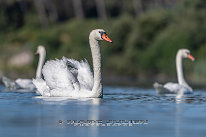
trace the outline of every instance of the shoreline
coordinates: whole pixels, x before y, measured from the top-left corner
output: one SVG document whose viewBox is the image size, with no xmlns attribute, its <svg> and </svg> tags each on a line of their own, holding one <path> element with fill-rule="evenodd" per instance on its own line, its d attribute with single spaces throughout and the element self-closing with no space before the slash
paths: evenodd
<svg viewBox="0 0 206 137">
<path fill-rule="evenodd" d="M 119 76 L 110 74 L 110 75 L 105 74 L 104 76 L 103 74 L 103 84 L 107 86 L 116 86 L 131 87 L 129 86 L 135 87 L 147 89 L 149 89 L 153 88 L 153 84 L 158 81 L 160 84 L 164 84 L 168 82 L 176 82 L 178 81 L 174 78 L 170 78 L 164 77 L 160 78 L 159 75 L 150 77 L 151 78 L 146 77 L 142 78 L 137 76 L 136 77 L 126 76 Z M 193 89 L 206 89 L 206 84 L 202 83 L 198 83 L 190 81 L 188 81 L 189 85 L 191 85 Z"/>
</svg>

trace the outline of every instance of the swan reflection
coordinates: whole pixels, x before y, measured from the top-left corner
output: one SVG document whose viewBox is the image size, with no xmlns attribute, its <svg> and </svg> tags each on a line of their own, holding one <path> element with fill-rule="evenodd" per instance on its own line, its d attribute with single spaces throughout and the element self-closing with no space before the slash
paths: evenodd
<svg viewBox="0 0 206 137">
<path fill-rule="evenodd" d="M 91 101 L 91 102 L 93 106 L 91 106 L 89 111 L 88 120 L 98 120 L 100 119 L 99 116 L 100 118 L 99 113 L 99 106 L 101 99 L 99 98 L 93 98 Z M 99 128 L 99 126 L 90 126 L 89 133 L 91 134 L 88 136 L 92 137 L 94 137 L 98 136 Z"/>
<path fill-rule="evenodd" d="M 177 94 L 175 98 L 176 104 L 185 103 L 191 103 L 195 101 L 195 96 L 192 94 L 185 95 L 183 94 L 178 94 L 178 96 Z"/>
<path fill-rule="evenodd" d="M 39 96 L 35 96 L 34 99 L 37 99 L 38 103 L 47 104 L 57 104 L 58 102 L 58 105 L 63 105 L 67 104 L 71 102 L 74 102 L 81 105 L 99 105 L 101 101 L 101 99 L 99 98 L 77 98 L 61 97 L 47 97 Z"/>
</svg>

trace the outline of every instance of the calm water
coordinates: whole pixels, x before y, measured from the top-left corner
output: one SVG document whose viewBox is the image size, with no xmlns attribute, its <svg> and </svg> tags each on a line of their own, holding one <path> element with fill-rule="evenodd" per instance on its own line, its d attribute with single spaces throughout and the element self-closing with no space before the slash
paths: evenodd
<svg viewBox="0 0 206 137">
<path fill-rule="evenodd" d="M 31 92 L 6 92 L 3 87 L 0 87 L 0 136 L 5 137 L 9 136 L 34 137 L 47 136 L 51 137 L 62 136 L 75 136 L 94 137 L 98 136 L 103 137 L 114 136 L 112 137 L 127 136 L 157 136 L 155 137 L 164 136 L 173 136 L 177 137 L 188 136 L 186 137 L 195 136 L 206 136 L 206 92 L 201 91 L 197 91 L 192 95 L 180 98 L 176 98 L 175 96 L 169 96 L 157 95 L 153 89 L 148 90 L 129 87 L 104 87 L 104 99 L 81 99 L 53 98 L 43 98 Z M 148 120 L 148 123 L 140 124 L 142 123 L 136 124 L 134 122 L 132 126 L 123 126 L 123 123 L 119 126 L 83 126 L 68 124 L 68 120 L 102 120 L 103 123 L 107 123 L 110 120 L 126 120 L 127 123 L 130 120 Z M 58 121 L 62 121 L 61 125 Z"/>
</svg>

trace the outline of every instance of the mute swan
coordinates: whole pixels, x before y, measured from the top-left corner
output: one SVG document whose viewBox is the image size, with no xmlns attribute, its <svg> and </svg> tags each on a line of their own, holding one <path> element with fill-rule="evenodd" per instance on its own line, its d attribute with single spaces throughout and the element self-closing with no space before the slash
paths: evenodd
<svg viewBox="0 0 206 137">
<path fill-rule="evenodd" d="M 35 88 L 35 87 L 32 82 L 32 79 L 23 79 L 19 78 L 14 81 L 4 76 L 2 78 L 2 82 L 3 82 L 5 86 L 11 90 L 21 89 L 34 90 Z M 46 55 L 46 52 L 45 47 L 40 45 L 40 47 L 39 45 L 35 54 L 39 54 L 39 60 L 37 69 L 36 74 L 36 78 L 41 78 L 42 76 L 42 72 L 41 74 L 42 67 L 44 63 Z"/>
<path fill-rule="evenodd" d="M 105 40 L 111 42 L 112 42 L 108 37 L 105 31 L 101 29 L 91 30 L 89 37 L 89 40 L 91 51 L 93 62 L 93 66 L 94 76 L 88 63 L 87 60 L 78 61 L 64 57 L 60 60 L 59 59 L 47 61 L 43 67 L 42 71 L 45 80 L 37 78 L 38 79 L 33 79 L 33 82 L 37 89 L 37 93 L 38 93 L 43 96 L 64 97 L 70 97 L 74 98 L 89 97 L 97 98 L 103 96 L 102 88 L 101 67 L 101 59 L 99 43 L 100 40 Z"/>
<path fill-rule="evenodd" d="M 153 85 L 157 92 L 157 93 L 162 94 L 185 94 L 192 93 L 193 91 L 192 89 L 186 82 L 183 75 L 182 63 L 182 59 L 184 58 L 188 58 L 192 60 L 193 61 L 196 59 L 191 55 L 189 50 L 187 49 L 179 49 L 176 56 L 176 67 L 177 71 L 178 83 L 174 83 L 170 82 L 165 84 L 166 85 L 162 85 L 158 83 L 157 82 Z"/>
</svg>

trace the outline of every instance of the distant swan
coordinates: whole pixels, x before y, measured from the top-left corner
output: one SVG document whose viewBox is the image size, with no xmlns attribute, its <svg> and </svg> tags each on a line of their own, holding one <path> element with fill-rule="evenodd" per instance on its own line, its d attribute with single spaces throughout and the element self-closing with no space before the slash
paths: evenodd
<svg viewBox="0 0 206 137">
<path fill-rule="evenodd" d="M 188 58 L 192 60 L 193 61 L 196 59 L 191 55 L 189 50 L 185 49 L 181 49 L 179 50 L 178 51 L 176 57 L 176 67 L 177 71 L 178 83 L 174 83 L 170 82 L 165 84 L 166 85 L 162 85 L 158 83 L 157 82 L 153 85 L 157 92 L 157 93 L 162 94 L 185 94 L 192 93 L 193 91 L 192 89 L 186 82 L 183 75 L 182 63 L 182 59 L 184 58 Z"/>
<path fill-rule="evenodd" d="M 32 79 L 23 79 L 19 78 L 14 81 L 15 80 L 10 80 L 10 79 L 4 76 L 3 75 L 2 80 L 3 84 L 9 89 L 11 90 L 22 89 L 30 90 L 34 90 L 35 88 L 34 84 L 32 83 Z M 41 72 L 43 64 L 44 64 L 45 59 L 46 55 L 46 51 L 44 46 L 38 46 L 37 50 L 35 54 L 39 54 L 39 60 L 37 69 L 36 74 L 36 78 L 41 78 L 42 76 L 42 72 Z"/>
<path fill-rule="evenodd" d="M 33 82 L 37 89 L 37 93 L 38 93 L 43 96 L 64 97 L 70 97 L 74 98 L 89 97 L 97 98 L 103 96 L 102 89 L 101 66 L 101 56 L 100 51 L 99 40 L 105 40 L 111 42 L 112 42 L 107 36 L 106 32 L 101 29 L 97 29 L 90 32 L 89 39 L 93 62 L 93 66 L 94 76 L 89 65 L 87 61 L 80 61 L 80 62 L 73 59 L 69 59 L 64 57 L 60 60 L 59 59 L 48 61 L 44 65 L 42 70 L 43 74 L 45 80 L 37 78 L 38 79 L 33 79 Z"/>
</svg>

